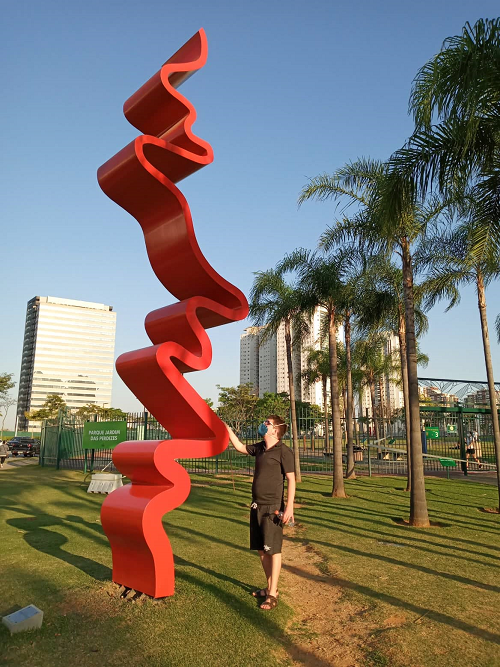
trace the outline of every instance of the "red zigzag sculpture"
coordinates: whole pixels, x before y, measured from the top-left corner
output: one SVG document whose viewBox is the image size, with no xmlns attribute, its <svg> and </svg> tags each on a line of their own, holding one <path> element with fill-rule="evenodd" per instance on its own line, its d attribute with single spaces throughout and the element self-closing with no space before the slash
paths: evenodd
<svg viewBox="0 0 500 667">
<path fill-rule="evenodd" d="M 118 374 L 141 402 L 173 437 L 170 441 L 126 441 L 115 448 L 112 462 L 132 483 L 112 492 L 104 502 L 101 514 L 102 525 L 111 545 L 113 560 L 113 581 L 154 597 L 162 597 L 174 594 L 174 567 L 171 546 L 162 524 L 164 514 L 182 504 L 190 493 L 189 473 L 174 459 L 213 456 L 227 448 L 228 438 L 225 426 L 183 377 L 184 373 L 207 368 L 211 362 L 211 345 L 205 329 L 244 319 L 248 313 L 248 304 L 242 293 L 216 273 L 202 254 L 195 237 L 189 206 L 182 194 L 174 184 L 213 161 L 213 153 L 209 144 L 196 137 L 191 130 L 196 117 L 195 108 L 176 90 L 188 77 L 206 63 L 207 43 L 204 31 L 200 30 L 166 62 L 160 70 L 125 103 L 124 112 L 128 121 L 144 133 L 98 169 L 98 182 L 105 194 L 136 218 L 143 230 L 149 259 L 157 278 L 180 302 L 152 312 L 146 318 L 145 327 L 153 346 L 121 355 L 116 362 Z"/>
</svg>

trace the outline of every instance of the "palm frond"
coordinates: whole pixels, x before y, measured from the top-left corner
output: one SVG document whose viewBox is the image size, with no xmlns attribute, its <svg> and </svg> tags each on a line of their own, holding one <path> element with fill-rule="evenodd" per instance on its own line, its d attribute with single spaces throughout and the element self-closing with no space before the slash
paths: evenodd
<svg viewBox="0 0 500 667">
<path fill-rule="evenodd" d="M 417 127 L 430 127 L 434 113 L 446 119 L 452 116 L 460 116 L 472 121 L 479 116 L 488 114 L 492 106 L 497 105 L 500 100 L 500 70 L 498 66 L 498 53 L 500 45 L 500 18 L 490 20 L 481 18 L 472 27 L 467 21 L 460 35 L 447 38 L 444 42 L 441 51 L 421 68 L 414 79 L 409 106 L 410 111 L 414 116 Z M 467 135 L 472 136 L 473 126 Z"/>
</svg>

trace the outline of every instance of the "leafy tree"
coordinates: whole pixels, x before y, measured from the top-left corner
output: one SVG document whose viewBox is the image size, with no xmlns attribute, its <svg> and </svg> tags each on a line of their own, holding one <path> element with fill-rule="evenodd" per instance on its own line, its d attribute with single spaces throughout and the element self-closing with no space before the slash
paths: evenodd
<svg viewBox="0 0 500 667">
<path fill-rule="evenodd" d="M 9 390 L 15 386 L 15 382 L 12 381 L 13 373 L 4 373 L 0 375 L 0 416 L 2 417 L 1 432 L 2 438 L 6 418 L 10 407 L 18 402 L 15 399 L 8 395 Z"/>
<path fill-rule="evenodd" d="M 10 408 L 17 403 L 17 400 L 5 394 L 6 395 L 0 396 L 0 411 L 1 409 L 0 416 L 2 417 L 1 430 L 1 436 L 3 439 L 3 433 L 6 419 Z"/>
<path fill-rule="evenodd" d="M 210 408 L 213 408 L 214 405 L 213 400 L 209 398 L 205 398 L 204 400 Z"/>
<path fill-rule="evenodd" d="M 89 403 L 77 409 L 75 414 L 82 419 L 87 419 L 96 416 L 103 421 L 126 421 L 128 418 L 128 414 L 122 410 L 117 408 L 108 408 L 91 403 Z"/>
<path fill-rule="evenodd" d="M 311 348 L 307 348 L 306 367 L 301 376 L 309 386 L 317 382 L 321 382 L 324 411 L 323 411 L 325 438 L 325 450 L 329 453 L 329 418 L 327 389 L 327 385 L 330 369 L 329 357 L 328 350 L 323 348 L 319 349 Z"/>
<path fill-rule="evenodd" d="M 108 421 L 127 421 L 128 417 L 128 413 L 118 408 L 109 407 L 111 408 L 102 408 L 102 419 Z"/>
<path fill-rule="evenodd" d="M 296 407 L 298 414 L 300 414 L 303 420 L 316 422 L 320 422 L 323 418 L 323 412 L 319 405 L 305 401 L 296 401 Z"/>
<path fill-rule="evenodd" d="M 13 373 L 4 373 L 0 375 L 0 396 L 6 395 L 9 390 L 15 386 L 15 382 L 12 381 Z"/>
<path fill-rule="evenodd" d="M 376 385 L 382 381 L 388 376 L 393 377 L 396 370 L 399 370 L 393 354 L 385 355 L 383 349 L 387 339 L 386 334 L 370 334 L 366 339 L 356 341 L 354 352 L 356 360 L 356 364 L 360 369 L 362 373 L 362 385 L 367 386 L 370 392 L 372 411 L 375 433 L 375 440 L 380 440 L 379 422 L 380 412 L 377 407 L 375 395 Z"/>
<path fill-rule="evenodd" d="M 255 417 L 259 420 L 265 419 L 267 417 L 272 414 L 280 416 L 287 422 L 290 409 L 290 401 L 288 393 L 284 392 L 278 393 L 264 392 L 263 396 L 257 400 L 256 404 Z"/>
<path fill-rule="evenodd" d="M 51 419 L 56 419 L 60 410 L 66 409 L 66 403 L 60 395 L 56 394 L 49 394 L 46 400 L 40 409 L 35 411 L 25 412 L 25 416 L 30 420 L 35 421 L 41 421 Z"/>
<path fill-rule="evenodd" d="M 263 342 L 277 333 L 280 326 L 284 324 L 288 379 L 288 386 L 291 405 L 291 420 L 296 482 L 301 482 L 300 462 L 297 429 L 294 377 L 292 361 L 292 347 L 300 342 L 307 328 L 306 321 L 304 315 L 303 296 L 297 286 L 288 284 L 284 280 L 282 271 L 270 269 L 256 273 L 250 296 L 250 316 L 256 326 L 266 326 L 261 340 Z"/>
<path fill-rule="evenodd" d="M 241 432 L 243 424 L 253 419 L 255 412 L 258 398 L 253 392 L 253 383 L 246 383 L 233 387 L 223 387 L 216 385 L 219 392 L 217 414 L 224 422 L 229 423 L 237 433 Z"/>
</svg>

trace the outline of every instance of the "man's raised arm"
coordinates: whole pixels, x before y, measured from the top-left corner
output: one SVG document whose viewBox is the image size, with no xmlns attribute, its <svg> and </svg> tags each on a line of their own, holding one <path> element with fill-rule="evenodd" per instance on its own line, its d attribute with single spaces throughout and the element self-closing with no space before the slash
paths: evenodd
<svg viewBox="0 0 500 667">
<path fill-rule="evenodd" d="M 244 454 L 248 454 L 246 447 L 237 437 L 231 428 L 226 423 L 226 427 L 228 431 L 229 435 L 230 441 L 234 447 L 237 451 Z"/>
</svg>

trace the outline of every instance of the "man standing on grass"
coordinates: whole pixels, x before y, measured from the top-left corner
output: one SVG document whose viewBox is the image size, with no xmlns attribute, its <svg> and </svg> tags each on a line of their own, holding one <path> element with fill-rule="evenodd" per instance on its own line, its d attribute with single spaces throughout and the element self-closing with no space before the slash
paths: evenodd
<svg viewBox="0 0 500 667">
<path fill-rule="evenodd" d="M 231 428 L 227 426 L 231 443 L 239 453 L 255 456 L 255 470 L 252 488 L 252 500 L 250 518 L 250 549 L 258 551 L 267 581 L 267 587 L 253 592 L 254 597 L 265 598 L 259 608 L 266 610 L 274 609 L 278 602 L 278 583 L 281 567 L 281 556 L 283 536 L 283 526 L 294 519 L 294 511 L 293 507 L 296 487 L 293 455 L 290 449 L 281 442 L 288 427 L 278 415 L 271 415 L 259 425 L 258 432 L 264 439 L 256 444 L 245 445 L 237 438 Z M 287 482 L 287 501 L 285 506 L 284 497 L 284 481 L 286 476 Z"/>
</svg>

